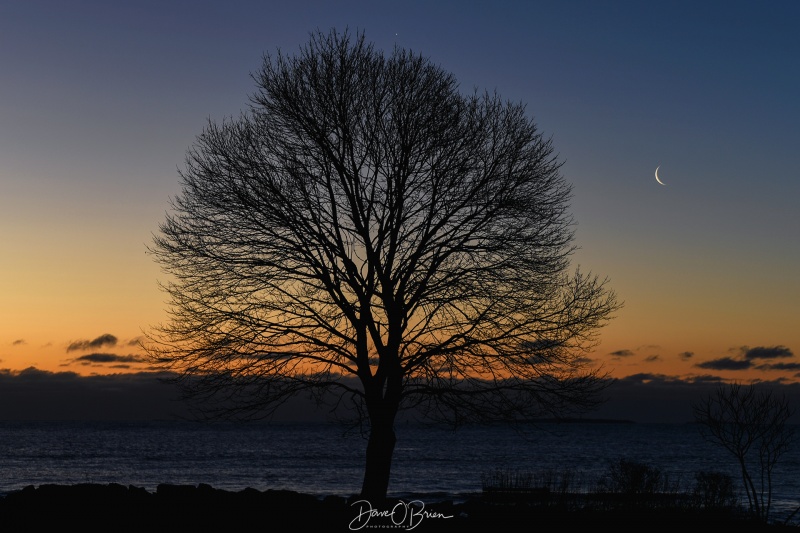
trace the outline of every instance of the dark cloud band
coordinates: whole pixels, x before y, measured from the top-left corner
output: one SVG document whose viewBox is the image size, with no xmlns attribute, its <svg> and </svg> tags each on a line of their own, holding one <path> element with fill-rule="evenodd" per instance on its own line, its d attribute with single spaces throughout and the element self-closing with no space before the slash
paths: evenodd
<svg viewBox="0 0 800 533">
<path fill-rule="evenodd" d="M 621 349 L 623 350 L 618 350 L 610 353 L 610 355 L 617 357 L 629 357 L 634 355 L 634 352 L 630 350 L 626 349 Z"/>
<path fill-rule="evenodd" d="M 765 359 L 788 358 L 793 357 L 793 352 L 785 346 L 779 345 L 780 346 L 766 347 L 743 348 L 743 354 L 746 359 Z"/>
<path fill-rule="evenodd" d="M 740 360 L 729 357 L 724 357 L 696 364 L 695 366 L 705 369 L 718 370 L 743 370 L 751 368 L 753 364 L 750 360 Z"/>
<path fill-rule="evenodd" d="M 132 355 L 120 355 L 108 353 L 93 353 L 85 355 L 79 357 L 74 360 L 76 362 L 102 363 L 136 363 L 145 362 L 144 358 L 140 356 L 131 354 Z"/>
<path fill-rule="evenodd" d="M 67 352 L 78 350 L 91 350 L 106 347 L 114 347 L 117 343 L 117 339 L 114 335 L 108 334 L 104 334 L 92 340 L 81 340 L 70 343 L 67 348 Z"/>
</svg>

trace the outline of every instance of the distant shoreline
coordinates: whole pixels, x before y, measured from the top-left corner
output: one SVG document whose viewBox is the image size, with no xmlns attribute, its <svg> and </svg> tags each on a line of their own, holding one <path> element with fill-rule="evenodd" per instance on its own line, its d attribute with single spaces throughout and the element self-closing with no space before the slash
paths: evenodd
<svg viewBox="0 0 800 533">
<path fill-rule="evenodd" d="M 600 424 L 636 424 L 637 422 L 627 419 L 592 418 L 541 418 L 539 419 L 531 419 L 525 422 L 534 424 L 539 423 L 566 423 L 570 424 L 575 423 Z"/>
</svg>

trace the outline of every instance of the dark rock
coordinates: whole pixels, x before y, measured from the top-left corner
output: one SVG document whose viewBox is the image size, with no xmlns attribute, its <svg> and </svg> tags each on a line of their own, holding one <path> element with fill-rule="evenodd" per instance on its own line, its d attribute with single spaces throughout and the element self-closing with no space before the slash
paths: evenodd
<svg viewBox="0 0 800 533">
<path fill-rule="evenodd" d="M 478 497 L 459 504 L 447 499 L 422 505 L 392 499 L 370 504 L 358 497 L 329 496 L 322 499 L 306 494 L 283 490 L 259 491 L 251 488 L 236 492 L 216 489 L 206 484 L 196 486 L 161 484 L 153 494 L 140 487 L 113 484 L 79 484 L 74 486 L 56 485 L 29 486 L 0 498 L 0 532 L 33 531 L 113 531 L 118 532 L 233 531 L 352 531 L 351 526 L 360 513 L 370 509 L 380 512 L 370 517 L 364 514 L 361 522 L 369 522 L 364 530 L 383 528 L 431 532 L 537 531 L 542 533 L 570 530 L 584 531 L 605 530 L 620 532 L 671 532 L 685 530 L 740 532 L 799 533 L 800 528 L 763 525 L 731 515 L 710 514 L 686 509 L 603 511 L 524 502 L 498 502 Z M 384 513 L 394 509 L 399 513 L 393 518 L 406 520 L 396 528 Z"/>
</svg>

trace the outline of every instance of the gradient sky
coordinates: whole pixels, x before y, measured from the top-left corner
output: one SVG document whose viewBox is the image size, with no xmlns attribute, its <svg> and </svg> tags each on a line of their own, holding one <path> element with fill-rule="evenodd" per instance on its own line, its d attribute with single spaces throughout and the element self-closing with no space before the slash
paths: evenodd
<svg viewBox="0 0 800 533">
<path fill-rule="evenodd" d="M 134 340 L 164 318 L 165 298 L 156 285 L 161 272 L 145 252 L 179 185 L 177 172 L 186 151 L 209 118 L 216 121 L 243 111 L 254 86 L 249 74 L 259 68 L 264 52 L 296 51 L 315 29 L 363 30 L 369 40 L 388 52 L 395 44 L 421 53 L 455 75 L 466 92 L 478 87 L 524 103 L 564 161 L 563 172 L 574 187 L 573 208 L 578 246 L 573 265 L 607 277 L 625 306 L 603 332 L 593 357 L 615 376 L 659 376 L 691 381 L 710 378 L 798 380 L 800 365 L 800 131 L 800 2 L 785 2 L 419 1 L 129 2 L 31 0 L 0 3 L 0 368 L 10 375 L 24 368 L 83 374 L 144 370 Z M 656 166 L 665 187 L 654 181 Z"/>
</svg>

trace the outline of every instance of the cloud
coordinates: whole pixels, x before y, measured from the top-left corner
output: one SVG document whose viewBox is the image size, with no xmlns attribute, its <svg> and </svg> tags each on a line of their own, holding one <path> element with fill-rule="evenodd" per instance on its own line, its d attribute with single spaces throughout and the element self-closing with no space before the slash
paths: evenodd
<svg viewBox="0 0 800 533">
<path fill-rule="evenodd" d="M 23 339 L 19 339 L 12 342 L 12 346 L 26 345 L 26 341 Z"/>
<path fill-rule="evenodd" d="M 182 418 L 188 415 L 185 405 L 180 400 L 179 390 L 163 380 L 173 375 L 161 372 L 146 372 L 93 376 L 82 376 L 74 372 L 50 372 L 31 367 L 21 371 L 0 370 L 0 419 L 7 420 L 145 420 Z"/>
<path fill-rule="evenodd" d="M 679 354 L 678 354 L 680 358 L 684 360 L 688 360 L 694 357 L 695 353 L 690 351 L 686 351 Z"/>
<path fill-rule="evenodd" d="M 88 340 L 81 340 L 70 343 L 67 348 L 67 352 L 78 350 L 90 350 L 105 347 L 114 347 L 117 343 L 117 339 L 114 335 L 108 334 L 104 334 L 90 341 Z"/>
<path fill-rule="evenodd" d="M 677 379 L 679 378 L 672 378 L 663 374 L 647 373 L 637 373 L 618 380 L 619 382 L 634 383 L 649 383 L 655 381 L 660 382 Z"/>
<path fill-rule="evenodd" d="M 31 382 L 43 379 L 50 376 L 55 375 L 54 373 L 48 371 L 40 370 L 34 367 L 29 367 L 17 372 L 9 370 L 3 370 L 2 373 L 3 378 L 10 377 L 15 377 L 20 381 Z M 76 373 L 72 372 L 61 372 L 56 375 L 63 379 L 71 379 L 80 376 Z"/>
<path fill-rule="evenodd" d="M 615 357 L 629 357 L 634 355 L 634 352 L 630 350 L 626 349 L 621 349 L 623 350 L 618 350 L 610 353 L 610 355 L 614 356 Z"/>
<path fill-rule="evenodd" d="M 127 342 L 127 346 L 137 347 L 141 344 L 140 343 L 146 338 L 142 336 L 139 336 L 132 339 Z"/>
<path fill-rule="evenodd" d="M 704 375 L 693 376 L 685 379 L 687 382 L 695 384 L 710 384 L 708 383 L 718 384 L 724 382 L 725 380 L 719 376 L 712 375 L 708 374 L 702 374 Z"/>
<path fill-rule="evenodd" d="M 682 384 L 686 385 L 699 384 L 719 383 L 725 381 L 720 377 L 706 374 L 695 376 L 682 377 L 656 373 L 636 373 L 616 381 L 632 384 L 641 384 L 643 383 L 665 385 Z"/>
<path fill-rule="evenodd" d="M 755 367 L 760 370 L 800 370 L 800 363 L 768 363 L 766 364 L 762 364 Z"/>
<path fill-rule="evenodd" d="M 759 370 L 796 370 L 800 369 L 800 364 L 796 363 L 763 363 L 759 365 L 754 364 L 758 360 L 767 360 L 781 358 L 789 358 L 794 356 L 791 350 L 785 346 L 780 345 L 778 346 L 766 347 L 762 346 L 753 348 L 743 346 L 737 349 L 733 348 L 729 350 L 730 354 L 738 352 L 739 357 L 733 357 L 727 356 L 695 364 L 696 367 L 715 370 L 743 370 L 751 368 L 755 368 Z M 689 359 L 683 355 L 692 352 L 685 352 L 680 356 Z"/>
<path fill-rule="evenodd" d="M 29 368 L 22 371 L 0 370 L 0 420 L 130 420 L 183 419 L 192 417 L 192 413 L 180 399 L 180 392 L 167 381 L 176 375 L 163 372 L 143 372 L 88 376 L 82 376 L 74 372 L 52 372 Z M 604 393 L 608 400 L 586 416 L 592 418 L 622 419 L 640 422 L 689 422 L 693 420 L 692 403 L 712 394 L 725 379 L 707 374 L 683 377 L 652 373 L 642 373 L 613 380 Z M 315 422 L 328 420 L 325 409 L 318 409 L 313 400 L 299 397 L 290 400 L 275 417 L 275 421 L 302 421 Z M 784 383 L 776 380 L 762 384 L 788 395 L 795 406 L 800 405 L 800 383 Z"/>
<path fill-rule="evenodd" d="M 74 359 L 74 362 L 80 362 L 85 364 L 94 363 L 134 363 L 145 362 L 145 359 L 141 356 L 132 354 L 130 355 L 120 355 L 108 353 L 92 353 L 90 354 L 84 355 Z"/>
<path fill-rule="evenodd" d="M 740 360 L 729 357 L 724 357 L 696 364 L 695 365 L 696 367 L 714 370 L 744 370 L 752 367 L 752 362 L 749 360 Z"/>
<path fill-rule="evenodd" d="M 692 404 L 702 400 L 717 391 L 719 386 L 727 382 L 722 377 L 706 374 L 691 376 L 674 376 L 655 373 L 641 373 L 614 380 L 604 394 L 608 400 L 600 405 L 590 416 L 596 418 L 631 420 L 638 422 L 672 422 L 677 423 L 690 422 L 694 420 Z M 760 382 L 759 386 L 767 387 L 781 394 L 785 393 L 795 407 L 800 405 L 800 383 L 790 383 L 777 380 L 769 382 Z"/>
<path fill-rule="evenodd" d="M 102 375 L 83 376 L 71 371 L 52 372 L 30 367 L 19 372 L 0 368 L 0 420 L 165 420 L 172 419 L 183 420 L 196 418 L 197 413 L 181 398 L 180 389 L 174 385 L 175 374 L 162 371 L 145 372 L 130 372 Z M 297 397 L 288 400 L 271 420 L 278 422 L 323 422 L 330 421 L 327 409 L 319 409 L 313 398 Z"/>
<path fill-rule="evenodd" d="M 742 351 L 745 358 L 749 360 L 754 359 L 764 359 L 787 358 L 794 356 L 793 352 L 785 346 L 779 345 L 780 346 L 766 347 L 758 347 L 752 348 L 742 347 Z"/>
<path fill-rule="evenodd" d="M 643 360 L 646 362 L 655 362 L 661 360 L 661 357 L 658 355 L 652 355 L 647 357 Z"/>
</svg>

